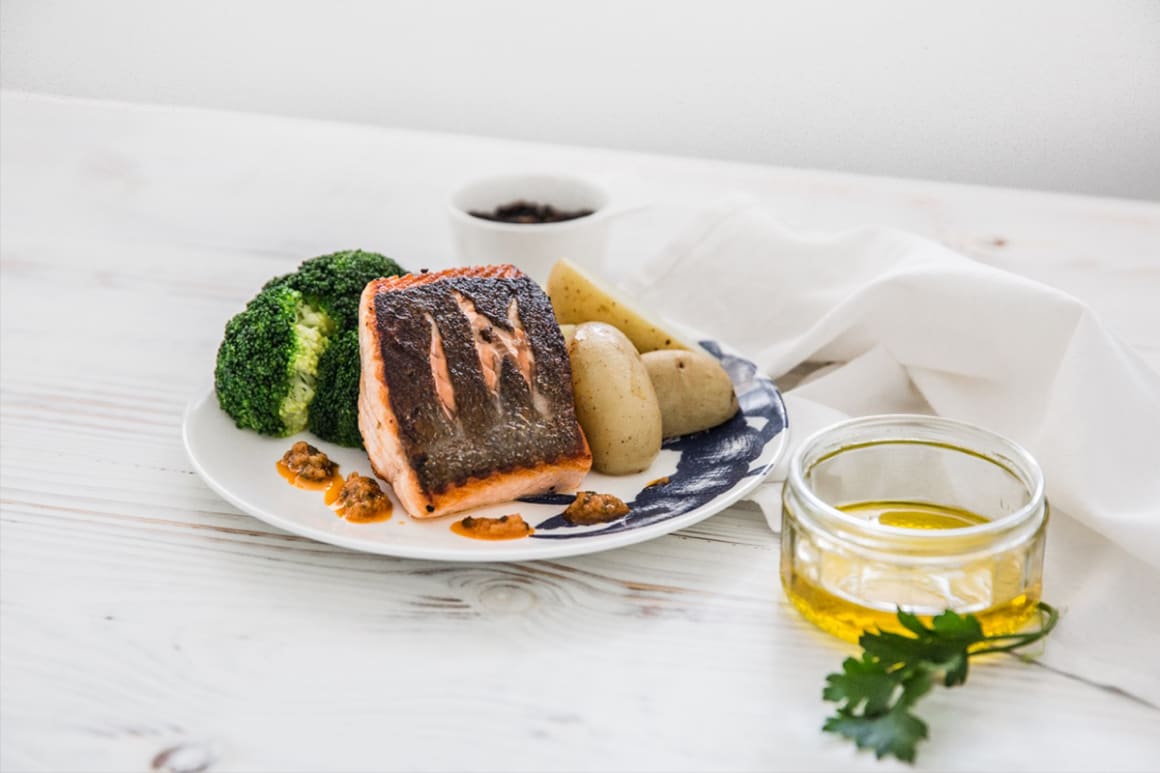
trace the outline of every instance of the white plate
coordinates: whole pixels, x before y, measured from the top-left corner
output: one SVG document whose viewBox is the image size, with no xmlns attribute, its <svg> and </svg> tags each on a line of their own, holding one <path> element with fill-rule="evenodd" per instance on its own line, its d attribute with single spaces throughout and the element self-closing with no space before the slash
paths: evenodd
<svg viewBox="0 0 1160 773">
<path fill-rule="evenodd" d="M 733 381 L 743 410 L 732 421 L 711 430 L 668 441 L 649 470 L 636 475 L 614 477 L 591 472 L 584 480 L 583 489 L 616 495 L 633 509 L 627 516 L 611 523 L 585 527 L 570 526 L 559 516 L 572 496 L 564 495 L 505 503 L 430 520 L 416 520 L 407 516 L 391 493 L 395 513 L 388 522 L 353 524 L 340 518 L 323 501 L 322 492 L 296 489 L 278 474 L 274 465 L 297 439 L 307 439 L 340 465 L 341 472 L 373 475 L 365 452 L 329 444 L 307 433 L 285 438 L 269 438 L 238 428 L 219 407 L 212 389 L 188 406 L 183 421 L 183 441 L 194 468 L 214 491 L 244 512 L 285 531 L 354 550 L 402 557 L 452 561 L 521 561 L 577 555 L 629 545 L 669 533 L 705 519 L 743 498 L 766 477 L 787 445 L 785 406 L 776 387 L 747 360 L 723 352 L 715 343 L 702 342 L 723 363 Z M 530 537 L 504 541 L 485 541 L 458 536 L 449 527 L 465 515 L 494 516 L 517 512 L 536 529 Z M 652 482 L 668 476 L 668 484 L 648 486 Z"/>
</svg>

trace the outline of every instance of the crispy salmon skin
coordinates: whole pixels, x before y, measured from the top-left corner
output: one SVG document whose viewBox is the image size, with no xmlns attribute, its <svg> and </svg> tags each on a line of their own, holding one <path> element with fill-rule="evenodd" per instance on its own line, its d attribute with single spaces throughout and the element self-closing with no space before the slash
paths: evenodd
<svg viewBox="0 0 1160 773">
<path fill-rule="evenodd" d="M 591 454 L 575 414 L 568 354 L 548 298 L 536 283 L 510 264 L 465 268 L 373 280 L 362 292 L 359 315 L 361 374 L 359 405 L 360 428 L 374 472 L 390 482 L 405 510 L 416 518 L 433 517 L 528 495 L 576 488 L 591 466 Z"/>
</svg>

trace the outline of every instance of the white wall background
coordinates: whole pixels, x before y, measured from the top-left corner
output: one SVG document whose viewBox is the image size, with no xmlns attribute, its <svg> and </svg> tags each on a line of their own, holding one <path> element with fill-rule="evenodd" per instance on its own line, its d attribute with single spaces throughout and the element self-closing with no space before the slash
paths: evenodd
<svg viewBox="0 0 1160 773">
<path fill-rule="evenodd" d="M 677 2 L 482 0 L 475 2 L 284 2 L 4 0 L 0 8 L 0 82 L 4 88 L 94 97 L 194 105 L 899 176 L 1160 199 L 1160 2 L 1108 0 L 1079 3 L 1010 0 L 839 2 Z"/>
</svg>

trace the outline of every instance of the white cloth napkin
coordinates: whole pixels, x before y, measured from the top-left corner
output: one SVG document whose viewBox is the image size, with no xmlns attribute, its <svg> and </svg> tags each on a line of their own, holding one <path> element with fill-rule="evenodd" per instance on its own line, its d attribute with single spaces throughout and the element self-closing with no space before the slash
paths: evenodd
<svg viewBox="0 0 1160 773">
<path fill-rule="evenodd" d="M 884 228 L 865 228 L 831 235 L 792 234 L 754 202 L 732 200 L 703 214 L 686 232 L 624 283 L 646 307 L 681 320 L 743 352 L 775 379 L 803 362 L 831 363 L 786 395 L 792 448 L 815 429 L 850 415 L 895 412 L 928 412 L 973 422 L 1016 440 L 1030 450 L 1044 468 L 1052 510 L 1045 573 L 1045 599 L 1066 608 L 1065 618 L 1040 662 L 1097 679 L 1160 705 L 1160 673 L 1125 656 L 1143 641 L 1160 642 L 1160 376 L 1110 333 L 1080 300 L 1030 280 L 980 264 L 920 237 Z M 775 530 L 780 528 L 778 494 L 784 473 L 775 472 L 755 497 Z"/>
</svg>

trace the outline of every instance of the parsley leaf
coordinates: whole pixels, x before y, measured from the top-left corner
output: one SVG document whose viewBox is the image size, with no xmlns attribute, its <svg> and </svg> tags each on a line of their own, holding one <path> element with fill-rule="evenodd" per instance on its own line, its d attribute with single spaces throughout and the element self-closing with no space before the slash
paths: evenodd
<svg viewBox="0 0 1160 773">
<path fill-rule="evenodd" d="M 917 743 L 928 736 L 928 726 L 911 711 L 915 703 L 932 688 L 935 679 L 940 677 L 945 686 L 952 687 L 965 683 L 970 657 L 986 653 L 1011 651 L 1046 637 L 1058 621 L 1058 612 L 1048 604 L 1039 602 L 1040 628 L 1027 633 L 986 636 L 978 619 L 972 615 L 961 616 L 950 610 L 932 618 L 929 626 L 914 614 L 898 610 L 897 616 L 901 626 L 912 635 L 875 631 L 864 632 L 859 641 L 864 650 L 861 658 L 847 658 L 842 665 L 842 672 L 827 675 L 822 699 L 839 704 L 834 715 L 826 719 L 823 729 L 853 740 L 859 748 L 872 748 L 878 758 L 890 755 L 907 762 L 914 762 Z"/>
<path fill-rule="evenodd" d="M 887 632 L 865 632 L 859 642 L 866 652 L 882 662 L 907 669 L 925 668 L 944 673 L 946 686 L 951 687 L 964 683 L 967 677 L 969 648 L 986 640 L 978 619 L 971 615 L 963 617 L 949 610 L 933 618 L 931 627 L 925 626 L 916 615 L 899 610 L 898 617 L 900 624 L 916 635 L 908 636 Z"/>
<path fill-rule="evenodd" d="M 847 658 L 843 663 L 843 672 L 827 675 L 827 686 L 823 692 L 823 698 L 828 701 L 845 702 L 845 709 L 851 711 L 862 707 L 865 714 L 874 715 L 887 711 L 892 703 L 899 686 L 898 682 L 881 663 L 868 655 L 864 655 L 862 660 Z"/>
<path fill-rule="evenodd" d="M 842 711 L 826 720 L 823 730 L 839 734 L 854 741 L 859 748 L 872 748 L 879 759 L 888 754 L 904 761 L 914 762 L 917 742 L 928 737 L 927 725 L 911 713 L 905 705 L 897 704 L 885 713 L 872 716 L 847 714 Z"/>
</svg>

